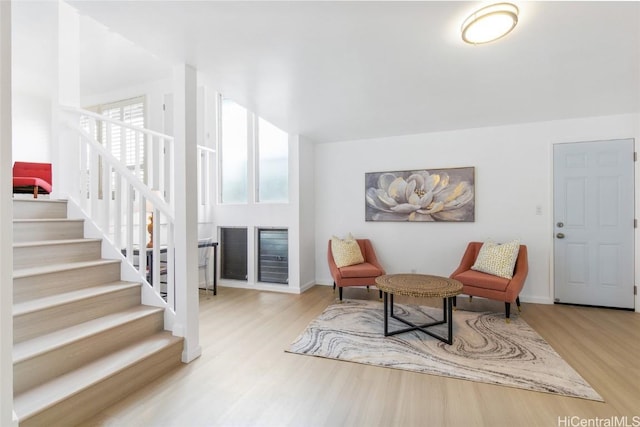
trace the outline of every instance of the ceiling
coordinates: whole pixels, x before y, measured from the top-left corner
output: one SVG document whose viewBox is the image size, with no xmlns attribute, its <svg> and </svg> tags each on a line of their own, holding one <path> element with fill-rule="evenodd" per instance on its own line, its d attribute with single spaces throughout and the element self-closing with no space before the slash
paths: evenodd
<svg viewBox="0 0 640 427">
<path fill-rule="evenodd" d="M 516 2 L 520 10 L 519 24 L 510 35 L 492 44 L 473 46 L 460 41 L 460 24 L 481 2 L 401 2 L 293 1 L 289 2 L 143 1 L 68 1 L 86 19 L 93 18 L 105 27 L 81 26 L 83 41 L 82 79 L 85 90 L 106 92 L 120 86 L 171 76 L 171 64 L 188 63 L 199 69 L 207 84 L 289 132 L 303 135 L 316 142 L 328 142 L 632 112 L 640 112 L 640 2 Z"/>
</svg>

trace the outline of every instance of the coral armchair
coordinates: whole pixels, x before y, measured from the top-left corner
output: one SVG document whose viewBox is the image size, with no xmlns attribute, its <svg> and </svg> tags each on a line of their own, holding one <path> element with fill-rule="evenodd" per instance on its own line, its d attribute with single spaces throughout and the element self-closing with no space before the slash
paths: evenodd
<svg viewBox="0 0 640 427">
<path fill-rule="evenodd" d="M 463 293 L 471 297 L 476 296 L 505 302 L 505 316 L 508 322 L 510 315 L 510 304 L 515 302 L 520 310 L 520 305 L 519 294 L 523 287 L 528 273 L 527 247 L 524 245 L 520 245 L 512 278 L 509 279 L 485 273 L 471 269 L 475 262 L 479 252 L 483 244 L 482 242 L 470 242 L 463 256 L 459 266 L 449 277 L 463 283 Z"/>
<path fill-rule="evenodd" d="M 352 286 L 366 286 L 375 285 L 375 279 L 379 276 L 386 274 L 379 262 L 369 239 L 356 239 L 364 259 L 363 263 L 338 268 L 334 260 L 330 241 L 329 240 L 327 257 L 329 266 L 334 281 L 333 288 L 338 287 L 339 291 L 339 299 L 342 300 L 342 291 L 343 287 Z"/>
<path fill-rule="evenodd" d="M 52 171 L 50 163 L 15 162 L 13 168 L 13 193 L 26 193 L 33 194 L 34 198 L 37 198 L 39 193 L 48 194 L 52 191 Z"/>
</svg>

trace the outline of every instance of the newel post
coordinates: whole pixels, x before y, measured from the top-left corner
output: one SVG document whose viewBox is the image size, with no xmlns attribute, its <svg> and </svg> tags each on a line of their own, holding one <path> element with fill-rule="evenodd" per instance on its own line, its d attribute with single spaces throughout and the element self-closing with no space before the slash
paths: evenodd
<svg viewBox="0 0 640 427">
<path fill-rule="evenodd" d="M 175 205 L 175 299 L 176 317 L 174 325 L 174 335 L 183 336 L 185 340 L 182 362 L 188 363 L 201 355 L 199 340 L 199 311 L 197 221 L 197 128 L 196 124 L 197 110 L 197 72 L 192 66 L 181 64 L 173 67 L 173 81 L 174 107 L 173 111 L 175 155 L 175 188 L 173 194 Z"/>
</svg>

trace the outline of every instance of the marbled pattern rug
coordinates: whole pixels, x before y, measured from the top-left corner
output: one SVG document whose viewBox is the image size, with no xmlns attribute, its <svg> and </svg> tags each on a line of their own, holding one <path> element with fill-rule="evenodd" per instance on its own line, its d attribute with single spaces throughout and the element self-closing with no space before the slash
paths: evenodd
<svg viewBox="0 0 640 427">
<path fill-rule="evenodd" d="M 381 301 L 353 300 L 346 301 L 328 306 L 323 313 L 309 324 L 305 331 L 290 345 L 288 352 L 450 377 L 587 399 L 603 401 L 600 395 L 572 368 L 557 354 L 553 348 L 520 317 L 512 315 L 511 323 L 507 324 L 504 319 L 504 313 L 485 313 L 454 310 L 454 340 L 452 345 L 448 345 L 420 332 L 416 331 L 385 337 L 383 333 L 383 307 Z M 416 323 L 423 323 L 442 318 L 442 308 L 395 304 L 395 314 Z M 391 318 L 388 326 L 391 331 L 407 326 Z M 434 328 L 439 334 L 446 335 L 445 325 Z"/>
</svg>

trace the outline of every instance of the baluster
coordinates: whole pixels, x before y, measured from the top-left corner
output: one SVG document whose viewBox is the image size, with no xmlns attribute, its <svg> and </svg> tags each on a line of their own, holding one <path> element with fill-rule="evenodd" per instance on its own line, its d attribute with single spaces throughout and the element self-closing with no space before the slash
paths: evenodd
<svg viewBox="0 0 640 427">
<path fill-rule="evenodd" d="M 102 159 L 102 188 L 102 204 L 103 202 L 102 209 L 103 217 L 101 223 L 102 229 L 104 233 L 109 233 L 110 218 L 111 196 L 111 172 L 112 168 L 111 165 Z"/>
<path fill-rule="evenodd" d="M 91 149 L 90 156 L 90 166 L 89 170 L 90 182 L 90 190 L 89 194 L 90 200 L 90 215 L 96 220 L 99 214 L 98 211 L 99 185 L 99 164 L 100 162 L 98 153 L 95 149 Z"/>
<path fill-rule="evenodd" d="M 135 176 L 141 180 L 142 181 L 146 183 L 146 181 L 140 172 L 141 155 L 140 151 L 141 147 L 140 140 L 140 132 L 134 131 L 135 155 Z"/>
<path fill-rule="evenodd" d="M 122 248 L 122 218 L 123 214 L 122 209 L 122 178 L 118 172 L 114 170 L 115 183 L 114 196 L 114 208 L 113 212 L 114 218 L 114 242 L 117 248 Z"/>
<path fill-rule="evenodd" d="M 139 271 L 142 276 L 148 279 L 147 273 L 146 244 L 146 214 L 145 207 L 146 201 L 142 194 L 138 190 L 136 193 L 138 201 L 137 200 L 138 212 L 138 242 L 139 252 Z"/>
<path fill-rule="evenodd" d="M 89 194 L 89 186 L 88 173 L 89 171 L 87 155 L 87 145 L 84 141 L 80 141 L 80 175 L 79 179 L 80 185 L 80 204 L 82 208 L 86 211 L 88 207 L 87 205 Z"/>
<path fill-rule="evenodd" d="M 161 215 L 159 210 L 155 209 L 154 205 L 152 221 L 152 238 L 154 243 L 152 249 L 152 255 L 153 263 L 152 267 L 153 287 L 157 294 L 161 294 L 161 276 L 160 271 L 161 259 L 162 255 L 161 252 L 160 223 Z"/>
<path fill-rule="evenodd" d="M 133 225 L 134 197 L 133 186 L 129 183 L 127 186 L 126 196 L 127 198 L 127 209 L 126 213 L 127 217 L 126 224 L 126 248 L 127 258 L 132 265 L 133 263 L 133 240 L 134 234 Z"/>
<path fill-rule="evenodd" d="M 167 187 L 167 194 L 164 199 L 170 202 L 171 210 L 173 212 L 175 212 L 174 196 L 173 195 L 175 190 L 174 185 L 175 181 L 173 178 L 175 175 L 174 147 L 173 141 L 167 141 L 168 167 L 169 172 L 168 176 Z"/>
<path fill-rule="evenodd" d="M 175 297 L 175 260 L 174 237 L 174 223 L 170 220 L 167 225 L 167 249 L 166 253 L 167 267 L 167 276 L 166 274 L 167 282 L 166 286 L 167 292 L 167 302 L 170 308 L 175 312 L 176 308 Z"/>
</svg>

